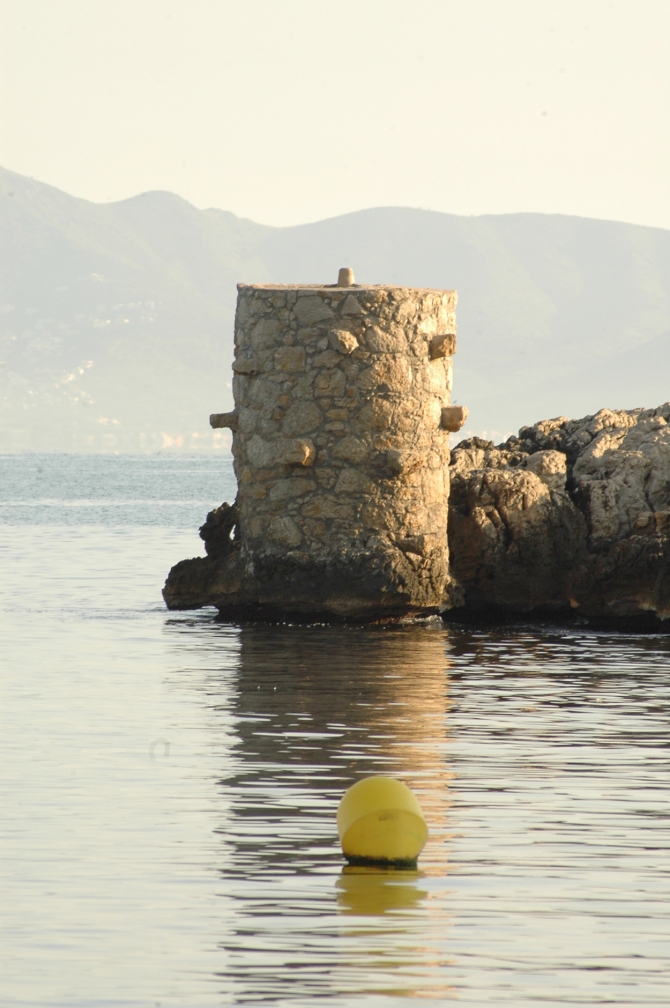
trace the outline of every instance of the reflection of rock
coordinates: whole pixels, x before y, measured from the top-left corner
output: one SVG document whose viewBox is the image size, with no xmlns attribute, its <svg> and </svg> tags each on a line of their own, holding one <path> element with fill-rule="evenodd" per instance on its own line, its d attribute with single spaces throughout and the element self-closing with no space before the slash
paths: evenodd
<svg viewBox="0 0 670 1008">
<path fill-rule="evenodd" d="M 570 606 L 589 616 L 631 617 L 636 616 L 670 618 L 670 402 L 654 410 L 604 411 L 574 422 L 562 417 L 525 428 L 500 446 L 475 438 L 460 443 L 452 452 L 449 538 L 453 571 L 465 589 L 466 608 L 481 610 L 493 606 L 514 611 Z"/>
</svg>

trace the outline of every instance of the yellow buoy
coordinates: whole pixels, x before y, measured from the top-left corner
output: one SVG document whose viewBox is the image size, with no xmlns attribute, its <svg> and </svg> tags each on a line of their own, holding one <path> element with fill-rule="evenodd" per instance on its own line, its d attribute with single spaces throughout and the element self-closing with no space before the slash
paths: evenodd
<svg viewBox="0 0 670 1008">
<path fill-rule="evenodd" d="M 392 778 L 379 776 L 364 779 L 354 784 L 344 795 L 337 810 L 337 825 L 343 852 L 348 861 L 353 864 L 377 864 L 414 865 L 425 844 L 428 834 L 428 828 L 417 799 L 409 788 L 402 782 Z"/>
</svg>

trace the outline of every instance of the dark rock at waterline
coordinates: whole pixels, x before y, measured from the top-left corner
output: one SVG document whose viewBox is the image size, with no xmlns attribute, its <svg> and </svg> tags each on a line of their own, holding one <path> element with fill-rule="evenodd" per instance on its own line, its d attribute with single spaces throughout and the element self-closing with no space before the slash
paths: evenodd
<svg viewBox="0 0 670 1008">
<path fill-rule="evenodd" d="M 403 563 L 404 553 L 393 565 L 389 561 L 387 551 L 361 547 L 360 551 L 343 550 L 341 554 L 319 559 L 271 550 L 255 553 L 252 563 L 242 555 L 241 544 L 236 537 L 236 507 L 225 504 L 209 513 L 200 531 L 208 556 L 180 561 L 170 571 L 162 594 L 169 609 L 186 609 L 215 606 L 228 618 L 313 620 L 318 619 L 375 622 L 403 620 L 430 615 L 425 608 L 417 608 L 415 615 L 405 596 L 414 571 L 409 560 Z M 454 596 L 452 604 L 460 602 L 460 592 L 451 579 L 450 584 Z M 397 583 L 397 592 L 388 592 L 388 585 Z"/>
<path fill-rule="evenodd" d="M 207 556 L 186 559 L 176 564 L 170 571 L 163 590 L 164 599 L 169 609 L 192 609 L 214 604 L 211 599 L 215 583 L 222 567 L 226 567 L 234 562 L 239 551 L 239 544 L 235 537 L 238 516 L 236 505 L 224 504 L 208 513 L 205 523 L 199 528 L 199 535 L 203 539 Z"/>
<path fill-rule="evenodd" d="M 576 421 L 561 417 L 526 427 L 499 447 L 477 438 L 462 441 L 452 452 L 449 532 L 452 572 L 464 590 L 466 613 L 493 611 L 512 613 L 572 609 L 590 618 L 627 621 L 635 618 L 668 619 L 670 610 L 670 402 L 656 409 L 606 410 Z"/>
</svg>

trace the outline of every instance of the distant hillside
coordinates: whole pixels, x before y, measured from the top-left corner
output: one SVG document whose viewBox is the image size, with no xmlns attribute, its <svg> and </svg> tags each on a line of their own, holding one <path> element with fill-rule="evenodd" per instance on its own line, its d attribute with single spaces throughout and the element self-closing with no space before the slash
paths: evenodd
<svg viewBox="0 0 670 1008">
<path fill-rule="evenodd" d="M 605 405 L 618 408 L 655 405 L 670 398 L 670 232 L 621 223 L 537 214 L 465 217 L 405 208 L 377 208 L 299 227 L 269 228 L 218 210 L 198 210 L 171 193 L 154 192 L 104 206 L 71 197 L 51 187 L 0 169 L 1 282 L 0 295 L 0 351 L 2 383 L 0 450 L 156 450 L 162 447 L 212 448 L 214 435 L 206 425 L 209 412 L 229 409 L 233 316 L 237 281 L 334 282 L 340 265 L 352 265 L 359 280 L 459 289 L 459 348 L 455 363 L 455 400 L 470 407 L 469 433 L 488 432 L 495 440 L 542 417 L 564 414 L 580 417 Z"/>
</svg>

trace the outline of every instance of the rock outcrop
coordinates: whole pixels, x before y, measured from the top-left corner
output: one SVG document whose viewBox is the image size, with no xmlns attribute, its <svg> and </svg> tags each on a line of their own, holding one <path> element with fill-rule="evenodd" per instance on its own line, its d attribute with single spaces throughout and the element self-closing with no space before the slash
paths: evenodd
<svg viewBox="0 0 670 1008">
<path fill-rule="evenodd" d="M 561 417 L 526 427 L 499 447 L 476 437 L 462 442 L 452 451 L 449 532 L 452 571 L 464 589 L 466 610 L 522 612 L 573 609 L 591 618 L 664 620 L 670 615 L 670 402 L 656 409 L 606 410 L 576 421 Z"/>
</svg>

